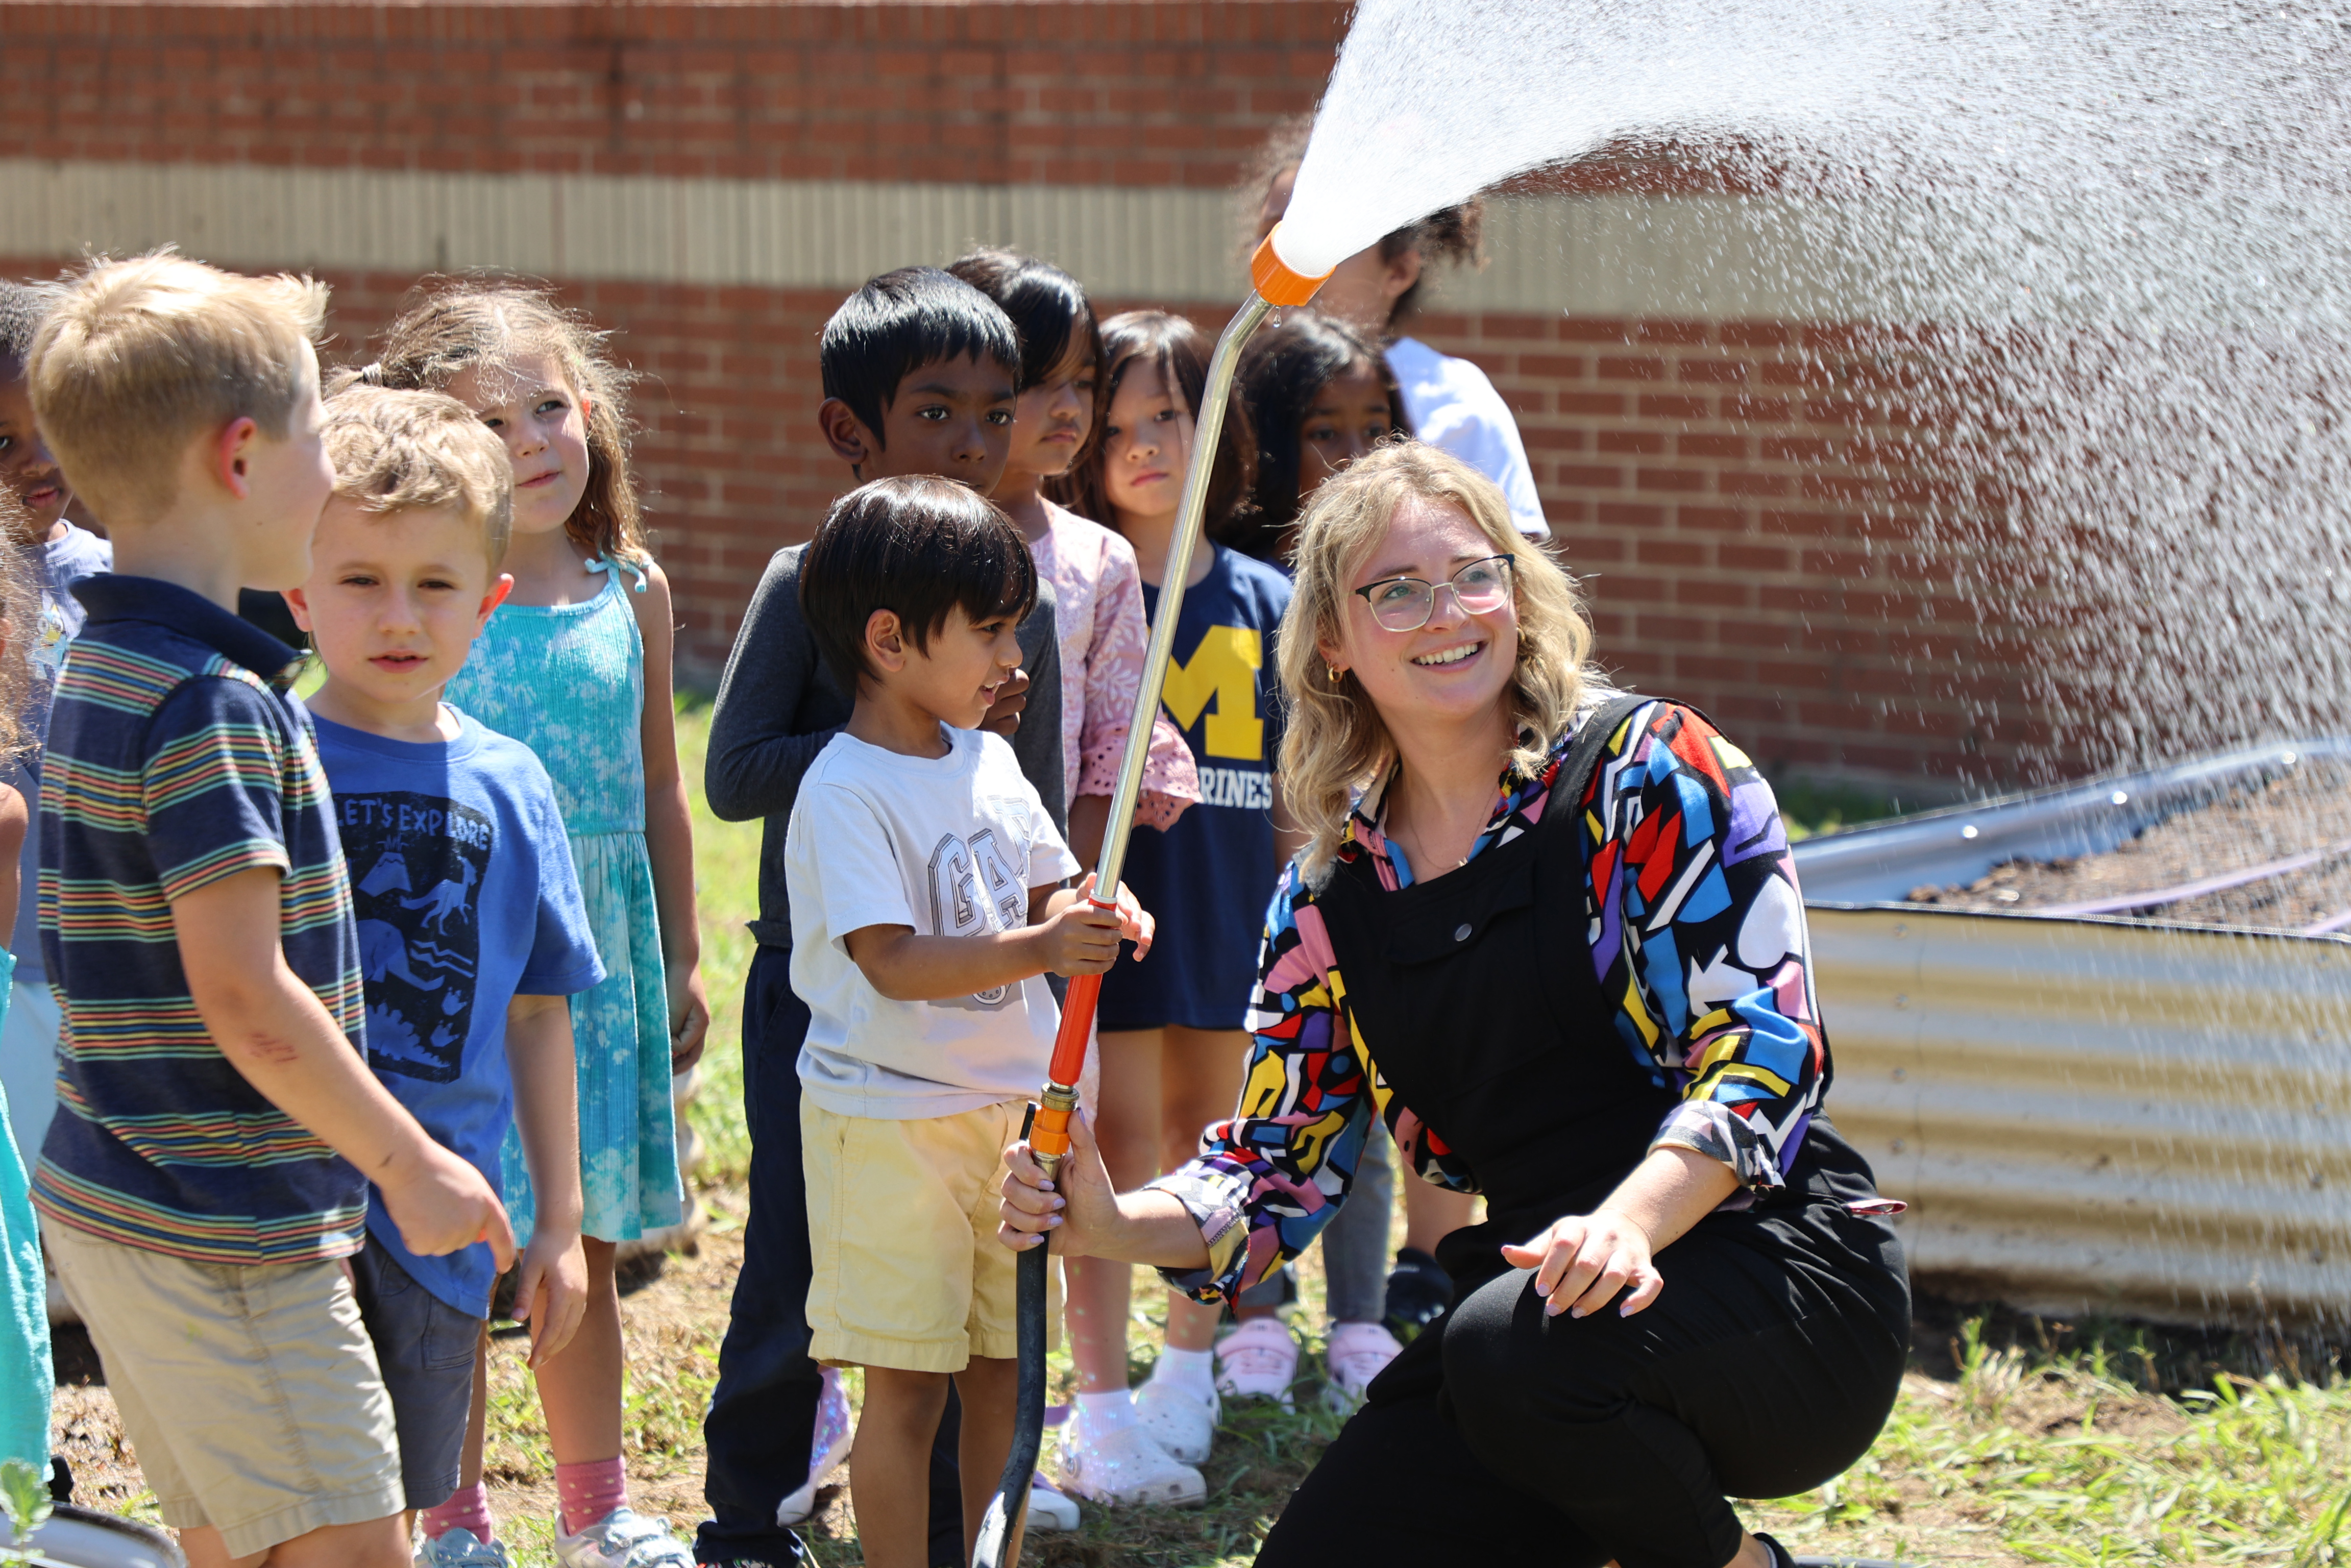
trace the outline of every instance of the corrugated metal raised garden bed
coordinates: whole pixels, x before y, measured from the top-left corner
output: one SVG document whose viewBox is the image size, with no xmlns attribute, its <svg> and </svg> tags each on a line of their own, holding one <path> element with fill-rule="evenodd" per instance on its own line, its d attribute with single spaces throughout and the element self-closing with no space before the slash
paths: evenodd
<svg viewBox="0 0 2351 1568">
<path fill-rule="evenodd" d="M 1871 1157 L 1884 1190 L 1913 1206 L 1899 1225 L 1921 1281 L 1955 1291 L 2064 1312 L 2107 1312 L 2172 1322 L 2334 1322 L 2351 1316 L 2351 943 L 2314 920 L 2285 932 L 2165 918 L 2199 894 L 2148 907 L 2146 899 L 2076 901 L 2069 912 L 1956 908 L 1907 896 L 1920 887 L 1964 887 L 2010 862 L 2049 862 L 2108 852 L 2149 827 L 2312 763 L 2351 764 L 2351 739 L 2288 743 L 1966 806 L 1809 840 L 1796 848 L 1837 1077 L 1830 1106 L 1839 1126 Z M 2113 902 L 2106 913 L 2080 913 L 2083 902 Z"/>
</svg>

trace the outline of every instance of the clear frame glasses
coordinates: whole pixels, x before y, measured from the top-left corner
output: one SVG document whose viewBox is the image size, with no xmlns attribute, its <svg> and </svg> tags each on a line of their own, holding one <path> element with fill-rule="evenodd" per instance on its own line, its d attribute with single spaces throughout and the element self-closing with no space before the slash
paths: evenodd
<svg viewBox="0 0 2351 1568">
<path fill-rule="evenodd" d="M 1424 627 L 1435 613 L 1438 589 L 1450 588 L 1459 610 L 1466 614 L 1483 614 L 1496 610 L 1510 598 L 1512 557 L 1499 554 L 1465 564 L 1442 584 L 1407 576 L 1383 580 L 1352 591 L 1364 598 L 1378 625 L 1394 632 L 1413 632 Z"/>
</svg>

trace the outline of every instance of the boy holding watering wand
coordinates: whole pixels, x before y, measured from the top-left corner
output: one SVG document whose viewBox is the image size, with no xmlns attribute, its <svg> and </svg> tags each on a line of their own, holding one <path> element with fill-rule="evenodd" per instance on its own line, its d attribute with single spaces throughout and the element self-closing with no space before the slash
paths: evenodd
<svg viewBox="0 0 2351 1568">
<path fill-rule="evenodd" d="M 1019 1136 L 1029 1090 L 1045 1072 L 1060 1016 L 1043 975 L 1101 973 L 1115 960 L 1122 936 L 1148 950 L 1152 923 L 1122 887 L 1114 911 L 1060 885 L 1081 870 L 1002 737 L 976 727 L 1021 657 L 1014 630 L 1036 594 L 1036 571 L 1018 529 L 993 504 L 951 481 L 918 478 L 869 482 L 837 503 L 801 560 L 800 605 L 827 665 L 856 695 L 852 716 L 802 781 L 787 837 L 786 865 L 793 922 L 791 980 L 812 1017 L 799 1062 L 813 1279 L 807 1309 L 816 1360 L 866 1368 L 866 1398 L 850 1470 L 862 1546 L 873 1568 L 917 1568 L 925 1562 L 926 1458 L 953 1376 L 965 1405 L 961 1449 L 967 1550 L 1012 1439 L 1017 1378 L 1014 1258 L 992 1239 L 1002 1150 Z"/>
</svg>

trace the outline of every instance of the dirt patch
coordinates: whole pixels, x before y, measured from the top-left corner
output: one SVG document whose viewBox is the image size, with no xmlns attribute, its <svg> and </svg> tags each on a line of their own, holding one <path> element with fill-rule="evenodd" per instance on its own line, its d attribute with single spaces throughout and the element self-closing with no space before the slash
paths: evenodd
<svg viewBox="0 0 2351 1568">
<path fill-rule="evenodd" d="M 2351 912 L 2351 768 L 2335 761 L 2309 761 L 2265 781 L 2241 786 L 2203 807 L 2171 817 L 2105 853 L 2042 862 L 2010 861 L 1967 885 L 1917 887 L 1907 895 L 1911 903 L 1983 910 L 2071 909 L 2077 913 L 2134 914 L 2168 922 L 2300 931 Z M 2153 904 L 2138 901 L 2156 894 L 2288 862 L 2300 862 L 2252 881 Z M 2111 904 L 2099 910 L 2079 910 L 2083 904 Z"/>
<path fill-rule="evenodd" d="M 738 1188 L 705 1191 L 711 1223 L 691 1254 L 675 1254 L 623 1276 L 622 1325 L 631 1372 L 625 1441 L 632 1505 L 642 1513 L 667 1515 L 686 1537 L 706 1511 L 702 1496 L 705 1463 L 699 1429 L 740 1258 L 743 1196 Z M 80 1327 L 65 1327 L 54 1335 L 57 1387 L 52 1422 L 53 1446 L 73 1469 L 77 1503 L 159 1522 L 133 1445 L 124 1434 L 98 1356 Z M 500 1531 L 522 1548 L 521 1562 L 542 1562 L 555 1500 L 551 1456 L 546 1448 L 525 1359 L 527 1341 L 517 1329 L 493 1339 L 490 1393 L 521 1417 L 503 1425 L 494 1419 L 485 1474 Z"/>
</svg>

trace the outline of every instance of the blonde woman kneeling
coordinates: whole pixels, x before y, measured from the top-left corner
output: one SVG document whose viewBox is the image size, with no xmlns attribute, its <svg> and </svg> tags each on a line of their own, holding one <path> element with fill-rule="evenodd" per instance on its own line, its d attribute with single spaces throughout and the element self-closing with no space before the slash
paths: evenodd
<svg viewBox="0 0 2351 1568">
<path fill-rule="evenodd" d="M 1236 1295 L 1302 1250 L 1344 1200 L 1374 1115 L 1424 1178 L 1486 1196 L 1489 1218 L 1440 1247 L 1458 1303 L 1371 1385 L 1369 1397 L 1292 1499 L 1257 1561 L 1279 1568 L 1381 1562 L 1769 1568 L 1792 1561 L 1774 1542 L 1745 1533 L 1727 1498 L 1785 1496 L 1821 1484 L 1865 1454 L 1891 1407 L 1906 1360 L 1909 1301 L 1903 1258 L 1867 1166 L 1825 1117 L 1831 1063 L 1811 979 L 1803 911 L 1772 792 L 1747 758 L 1688 706 L 1615 693 L 1584 670 L 1591 640 L 1572 580 L 1518 533 L 1493 483 L 1435 449 L 1408 443 L 1378 450 L 1321 488 L 1302 523 L 1280 662 L 1292 712 L 1280 762 L 1293 812 L 1310 837 L 1271 905 L 1238 1113 L 1207 1131 L 1199 1158 L 1134 1193 L 1114 1194 L 1085 1134 L 1056 1193 L 1019 1148 L 1005 1185 L 1004 1239 L 1018 1248 L 1056 1231 L 1056 1251 L 1151 1264 L 1202 1301 Z"/>
</svg>

